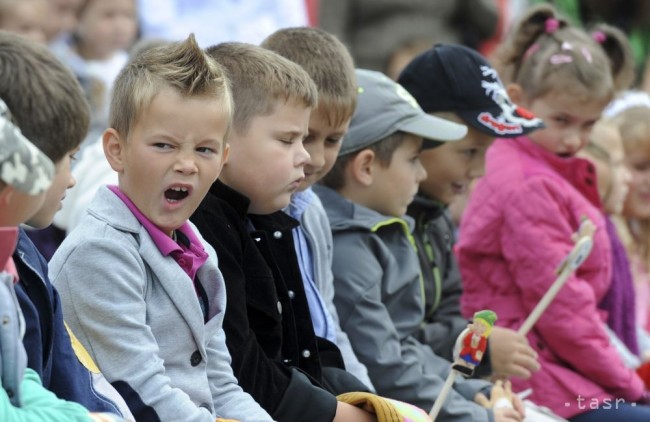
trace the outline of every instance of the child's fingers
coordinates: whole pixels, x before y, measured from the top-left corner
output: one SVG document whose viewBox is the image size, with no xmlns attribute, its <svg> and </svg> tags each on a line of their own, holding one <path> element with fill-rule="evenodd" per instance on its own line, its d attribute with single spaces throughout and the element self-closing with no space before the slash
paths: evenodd
<svg viewBox="0 0 650 422">
<path fill-rule="evenodd" d="M 522 415 L 515 409 L 505 408 L 494 409 L 495 422 L 521 422 L 524 420 Z"/>
<path fill-rule="evenodd" d="M 522 421 L 525 417 L 525 406 L 522 400 L 521 400 L 517 394 L 513 394 L 512 397 L 512 403 L 515 410 L 521 415 L 522 419 Z"/>
<path fill-rule="evenodd" d="M 538 359 L 534 356 L 528 354 L 516 353 L 513 358 L 513 364 L 522 368 L 528 373 L 524 374 L 526 378 L 530 377 L 531 373 L 540 370 L 540 365 Z"/>
<path fill-rule="evenodd" d="M 474 400 L 476 403 L 486 408 L 491 408 L 491 403 L 483 393 L 477 393 Z"/>
<path fill-rule="evenodd" d="M 516 376 L 523 379 L 527 379 L 531 376 L 532 372 L 536 372 L 541 368 L 537 358 L 537 354 L 531 347 L 526 344 L 517 344 L 517 345 L 511 356 L 510 369 L 511 373 L 508 375 Z"/>
<path fill-rule="evenodd" d="M 512 390 L 512 385 L 510 381 L 506 379 L 504 382 L 505 397 L 506 397 L 512 402 L 513 393 Z"/>
</svg>

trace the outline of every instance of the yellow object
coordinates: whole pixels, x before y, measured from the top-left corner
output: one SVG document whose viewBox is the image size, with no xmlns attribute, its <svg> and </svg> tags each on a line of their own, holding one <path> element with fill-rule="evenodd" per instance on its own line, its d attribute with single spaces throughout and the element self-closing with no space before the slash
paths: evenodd
<svg viewBox="0 0 650 422">
<path fill-rule="evenodd" d="M 336 400 L 353 405 L 376 415 L 378 422 L 430 422 L 431 420 L 423 410 L 409 404 L 395 400 L 384 398 L 371 393 L 359 392 L 351 392 L 338 395 Z"/>
<path fill-rule="evenodd" d="M 64 323 L 67 331 L 70 337 L 72 346 L 76 356 L 86 369 L 92 373 L 96 374 L 100 373 L 99 369 L 94 361 L 88 352 L 75 336 L 66 323 Z"/>
</svg>

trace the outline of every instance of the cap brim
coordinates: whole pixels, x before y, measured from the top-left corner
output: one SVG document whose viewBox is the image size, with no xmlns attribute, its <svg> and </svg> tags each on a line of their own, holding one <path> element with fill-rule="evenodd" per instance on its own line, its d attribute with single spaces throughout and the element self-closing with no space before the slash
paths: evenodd
<svg viewBox="0 0 650 422">
<path fill-rule="evenodd" d="M 398 124 L 398 130 L 418 136 L 422 137 L 424 140 L 423 148 L 439 146 L 442 142 L 457 141 L 464 138 L 466 136 L 468 129 L 466 126 L 440 118 L 426 114 L 422 114 L 403 121 Z"/>
<path fill-rule="evenodd" d="M 545 127 L 543 121 L 536 117 L 527 117 L 520 115 L 515 111 L 512 116 L 507 117 L 503 115 L 503 110 L 498 107 L 487 109 L 457 111 L 458 116 L 467 124 L 481 132 L 499 138 L 510 138 L 520 136 Z"/>
</svg>

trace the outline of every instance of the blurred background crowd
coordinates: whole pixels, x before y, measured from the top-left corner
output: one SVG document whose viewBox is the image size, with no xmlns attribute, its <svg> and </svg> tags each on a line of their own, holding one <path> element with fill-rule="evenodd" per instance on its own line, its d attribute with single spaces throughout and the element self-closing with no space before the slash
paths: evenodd
<svg viewBox="0 0 650 422">
<path fill-rule="evenodd" d="M 93 110 L 93 125 L 87 139 L 96 139 L 106 125 L 108 105 L 112 82 L 132 52 L 157 42 L 181 40 L 193 31 L 201 46 L 205 47 L 225 41 L 242 41 L 256 44 L 279 28 L 294 26 L 318 26 L 338 36 L 350 50 L 358 67 L 382 71 L 395 79 L 403 67 L 415 56 L 435 43 L 458 43 L 474 48 L 489 58 L 524 9 L 543 0 L 355 0 L 119 0 L 0 0 L 0 29 L 19 33 L 34 40 L 47 43 L 58 56 L 73 69 L 84 87 Z M 557 9 L 575 23 L 588 26 L 602 21 L 621 28 L 629 37 L 637 67 L 636 87 L 650 91 L 650 78 L 647 64 L 650 47 L 650 2 L 639 0 L 551 0 Z"/>
</svg>

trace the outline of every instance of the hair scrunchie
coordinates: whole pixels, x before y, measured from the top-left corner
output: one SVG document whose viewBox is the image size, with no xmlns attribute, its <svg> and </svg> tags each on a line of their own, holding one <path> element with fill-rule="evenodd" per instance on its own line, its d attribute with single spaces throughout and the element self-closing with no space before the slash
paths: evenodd
<svg viewBox="0 0 650 422">
<path fill-rule="evenodd" d="M 548 18 L 545 22 L 545 32 L 551 34 L 557 31 L 560 27 L 560 23 L 558 19 L 554 18 L 550 17 L 552 18 Z"/>
<path fill-rule="evenodd" d="M 594 31 L 591 35 L 593 40 L 600 44 L 602 44 L 606 41 L 607 37 L 607 36 L 604 32 L 600 31 Z"/>
</svg>

